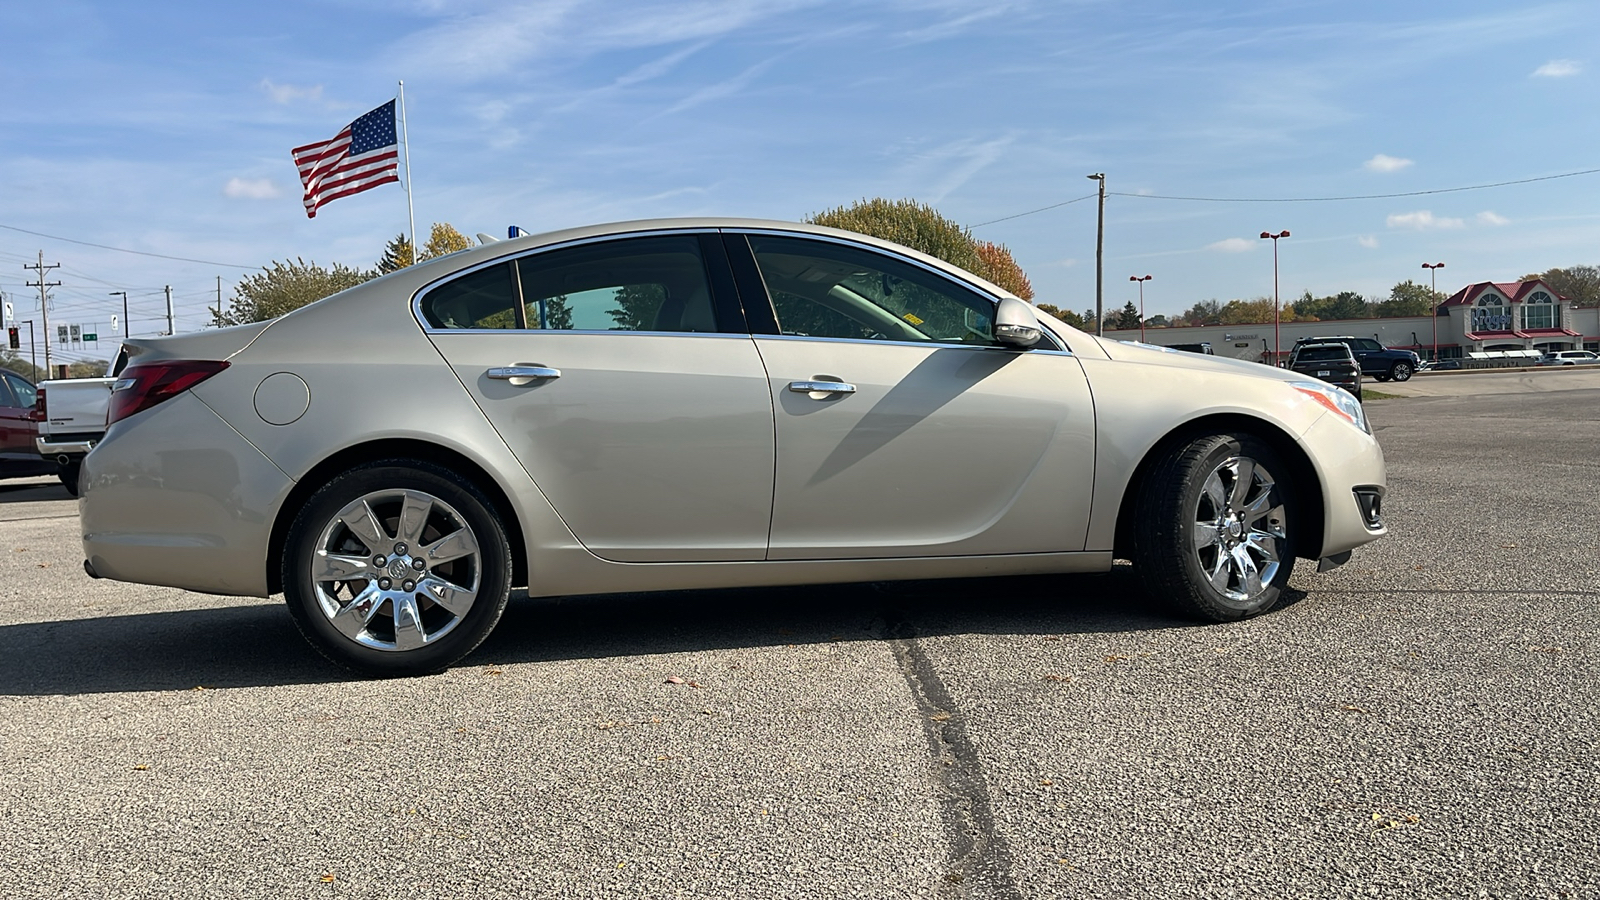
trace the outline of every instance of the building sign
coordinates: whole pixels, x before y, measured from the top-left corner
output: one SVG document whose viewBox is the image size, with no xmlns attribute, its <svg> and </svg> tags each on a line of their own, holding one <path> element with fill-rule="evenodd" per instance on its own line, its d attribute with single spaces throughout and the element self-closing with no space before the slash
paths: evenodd
<svg viewBox="0 0 1600 900">
<path fill-rule="evenodd" d="M 1472 331 L 1510 331 L 1512 326 L 1512 317 L 1510 313 L 1492 313 L 1490 310 L 1503 309 L 1503 307 L 1473 309 Z"/>
<path fill-rule="evenodd" d="M 1254 333 L 1248 334 L 1239 334 L 1225 333 L 1224 340 L 1229 341 L 1246 341 L 1259 339 L 1259 335 Z"/>
</svg>

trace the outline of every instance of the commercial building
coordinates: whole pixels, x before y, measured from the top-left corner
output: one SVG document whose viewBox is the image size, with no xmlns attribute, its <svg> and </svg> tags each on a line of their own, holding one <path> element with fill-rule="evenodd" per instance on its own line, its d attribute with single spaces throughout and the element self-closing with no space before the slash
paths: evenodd
<svg viewBox="0 0 1600 900">
<path fill-rule="evenodd" d="M 1216 354 L 1268 363 L 1274 359 L 1276 348 L 1285 357 L 1299 338 L 1342 335 L 1374 338 L 1386 346 L 1414 350 L 1424 359 L 1466 358 L 1474 353 L 1509 351 L 1545 351 L 1583 349 L 1600 351 L 1600 308 L 1577 308 L 1541 280 L 1506 283 L 1484 282 L 1466 286 L 1441 303 L 1434 316 L 1394 318 L 1369 318 L 1307 322 L 1281 322 L 1276 330 L 1282 347 L 1274 348 L 1274 323 L 1157 328 L 1145 328 L 1145 342 L 1162 346 L 1208 342 Z M 1138 329 L 1106 330 L 1107 338 L 1139 341 Z"/>
</svg>

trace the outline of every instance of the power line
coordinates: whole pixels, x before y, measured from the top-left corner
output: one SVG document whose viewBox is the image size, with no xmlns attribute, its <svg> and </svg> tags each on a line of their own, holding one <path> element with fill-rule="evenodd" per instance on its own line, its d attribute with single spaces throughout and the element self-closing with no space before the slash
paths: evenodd
<svg viewBox="0 0 1600 900">
<path fill-rule="evenodd" d="M 1092 194 L 1044 207 L 984 222 L 971 226 L 973 228 L 981 227 L 1054 209 L 1097 197 L 1099 193 Z"/>
<path fill-rule="evenodd" d="M 258 265 L 245 265 L 182 257 L 128 249 L 51 235 L 1 223 L 0 228 L 49 239 L 108 250 L 156 258 L 247 270 L 255 270 L 263 267 Z"/>
<path fill-rule="evenodd" d="M 1486 184 L 1417 191 L 1381 194 L 1321 197 L 1283 198 L 1227 198 L 1174 196 L 1118 192 L 1116 196 L 1150 199 L 1208 202 L 1269 203 L 1326 202 L 1400 198 L 1479 190 L 1553 180 L 1597 173 L 1600 168 L 1587 170 Z"/>
</svg>

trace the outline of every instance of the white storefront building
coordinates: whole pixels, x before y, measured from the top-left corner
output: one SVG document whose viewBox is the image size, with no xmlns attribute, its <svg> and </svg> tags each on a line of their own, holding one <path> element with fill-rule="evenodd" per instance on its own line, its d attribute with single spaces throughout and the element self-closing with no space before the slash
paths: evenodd
<svg viewBox="0 0 1600 900">
<path fill-rule="evenodd" d="M 1541 280 L 1506 283 L 1482 282 L 1465 287 L 1443 302 L 1433 317 L 1370 318 L 1305 322 L 1281 322 L 1275 331 L 1284 356 L 1299 338 L 1343 335 L 1374 338 L 1387 347 L 1414 350 L 1424 359 L 1442 358 L 1465 358 L 1472 354 L 1512 350 L 1541 351 L 1580 349 L 1600 350 L 1600 308 L 1575 308 Z M 1147 343 L 1166 346 L 1209 342 L 1215 354 L 1269 363 L 1274 357 L 1275 324 L 1270 321 L 1260 324 L 1146 328 L 1143 337 Z M 1140 340 L 1138 329 L 1106 330 L 1105 336 L 1119 340 Z"/>
</svg>

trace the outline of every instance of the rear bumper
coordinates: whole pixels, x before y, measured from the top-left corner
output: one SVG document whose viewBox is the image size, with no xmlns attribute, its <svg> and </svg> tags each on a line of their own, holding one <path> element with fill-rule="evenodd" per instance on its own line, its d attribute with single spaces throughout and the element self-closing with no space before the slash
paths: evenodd
<svg viewBox="0 0 1600 900">
<path fill-rule="evenodd" d="M 83 461 L 79 507 L 87 570 L 100 578 L 181 588 L 215 594 L 268 596 L 266 562 L 273 514 L 293 484 L 288 477 L 193 394 L 186 393 L 114 426 Z"/>
</svg>

